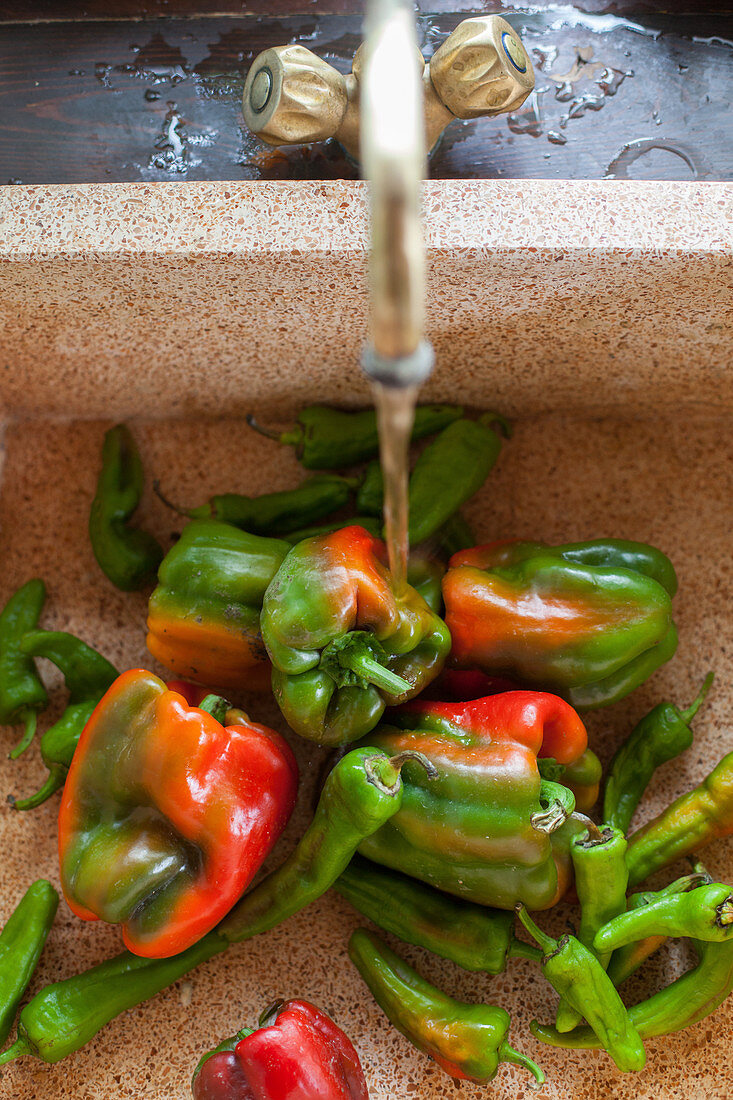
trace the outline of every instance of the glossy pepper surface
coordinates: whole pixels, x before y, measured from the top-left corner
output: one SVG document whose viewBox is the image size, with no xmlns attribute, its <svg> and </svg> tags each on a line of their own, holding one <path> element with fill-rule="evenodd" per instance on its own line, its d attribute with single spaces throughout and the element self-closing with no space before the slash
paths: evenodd
<svg viewBox="0 0 733 1100">
<path fill-rule="evenodd" d="M 427 757 L 439 772 L 437 780 L 424 781 L 420 770 L 408 763 L 405 767 L 405 792 L 401 811 L 359 847 L 362 854 L 377 862 L 401 871 L 445 891 L 487 906 L 512 909 L 519 899 L 535 910 L 550 907 L 562 896 L 570 880 L 569 838 L 587 825 L 587 819 L 573 815 L 574 797 L 564 786 L 540 778 L 537 756 L 545 755 L 568 764 L 582 755 L 588 742 L 585 727 L 576 712 L 560 698 L 543 692 L 508 692 L 464 703 L 412 702 L 390 713 L 390 723 L 370 733 L 368 743 L 394 755 L 411 749 Z"/>
<path fill-rule="evenodd" d="M 139 589 L 153 576 L 163 556 L 162 548 L 151 534 L 128 525 L 142 497 L 144 474 L 140 454 L 128 427 L 121 423 L 105 434 L 102 452 L 102 466 L 90 512 L 89 532 L 93 553 L 102 571 L 115 586 L 125 591 Z"/>
<path fill-rule="evenodd" d="M 566 934 L 556 940 L 544 933 L 529 917 L 523 906 L 518 906 L 518 914 L 521 922 L 543 949 L 542 970 L 546 978 L 563 1000 L 567 1001 L 580 1016 L 588 1020 L 599 1045 L 607 1051 L 621 1071 L 637 1071 L 643 1068 L 646 1058 L 642 1039 L 615 987 L 597 959 L 577 938 Z M 532 1028 L 535 1035 L 540 1028 L 534 1020 Z"/>
<path fill-rule="evenodd" d="M 38 673 L 32 656 L 23 652 L 21 645 L 23 635 L 36 627 L 46 599 L 45 582 L 35 577 L 13 593 L 0 614 L 0 724 L 9 725 L 24 724 L 24 734 L 20 742 L 10 754 L 15 759 L 30 745 L 36 730 L 38 712 L 48 704 L 48 696 Z"/>
<path fill-rule="evenodd" d="M 349 941 L 349 955 L 387 1018 L 417 1049 L 427 1054 L 451 1077 L 481 1083 L 493 1080 L 502 1062 L 509 1062 L 527 1069 L 539 1084 L 544 1082 L 544 1074 L 532 1060 L 511 1047 L 507 1040 L 511 1017 L 504 1009 L 493 1005 L 464 1003 L 451 998 L 423 978 L 379 938 L 359 928 Z"/>
<path fill-rule="evenodd" d="M 451 646 L 447 627 L 409 584 L 399 596 L 394 592 L 386 563 L 386 547 L 362 528 L 352 526 L 321 537 L 309 539 L 293 547 L 265 593 L 261 618 L 262 635 L 273 666 L 272 690 L 289 725 L 303 737 L 325 744 L 343 744 L 366 733 L 376 725 L 387 704 L 392 705 L 417 695 L 440 671 Z"/>
<path fill-rule="evenodd" d="M 67 902 L 78 917 L 122 924 L 124 944 L 136 954 L 163 958 L 184 950 L 210 930 L 237 901 L 283 829 L 294 806 L 298 771 L 288 746 L 277 733 L 228 708 L 226 702 L 209 695 L 197 709 L 151 673 L 135 669 L 120 676 L 101 701 L 83 732 L 69 771 L 59 815 L 59 847 L 62 885 Z"/>
<path fill-rule="evenodd" d="M 32 977 L 54 920 L 58 905 L 58 894 L 52 885 L 45 880 L 41 879 L 33 883 L 26 892 L 0 933 L 0 1046 L 4 1044 L 10 1032 L 19 1003 Z"/>
<path fill-rule="evenodd" d="M 119 675 L 114 666 L 98 652 L 73 635 L 65 632 L 33 630 L 25 634 L 21 641 L 22 651 L 32 657 L 41 657 L 51 661 L 62 672 L 69 695 L 66 709 L 58 721 L 46 730 L 40 741 L 42 759 L 49 772 L 47 780 L 35 794 L 21 800 L 13 800 L 14 809 L 27 811 L 41 804 L 63 785 L 81 733 L 103 695 Z"/>
<path fill-rule="evenodd" d="M 712 883 L 687 892 L 682 892 L 659 898 L 629 912 L 621 913 L 598 930 L 593 941 L 596 950 L 605 953 L 651 935 L 680 936 L 713 942 L 723 942 L 733 939 L 733 888 L 726 883 Z"/>
<path fill-rule="evenodd" d="M 465 969 L 494 975 L 504 971 L 508 957 L 539 958 L 539 950 L 514 937 L 514 914 L 507 910 L 490 909 L 441 892 L 411 877 L 380 866 L 356 855 L 334 884 L 334 889 L 345 898 L 363 915 L 404 942 L 422 947 L 443 958 L 449 959 Z"/>
<path fill-rule="evenodd" d="M 180 538 L 162 561 L 158 575 L 158 584 L 149 601 L 147 646 L 151 653 L 167 668 L 182 678 L 218 687 L 237 689 L 269 687 L 270 669 L 260 632 L 260 615 L 264 594 L 290 548 L 289 543 L 249 534 L 221 521 L 201 519 L 187 524 Z"/>
<path fill-rule="evenodd" d="M 264 1012 L 256 1029 L 244 1028 L 230 1039 L 225 1040 L 200 1060 L 193 1077 L 192 1090 L 194 1100 L 368 1100 L 368 1089 L 357 1053 L 348 1037 L 326 1014 L 309 1002 L 298 1000 L 276 1003 Z"/>
<path fill-rule="evenodd" d="M 530 685 L 559 692 L 579 710 L 605 706 L 624 697 L 674 654 L 677 639 L 670 602 L 677 583 L 671 563 L 661 552 L 644 544 L 609 540 L 554 546 L 530 542 L 499 542 L 454 554 L 443 583 L 446 619 L 453 638 L 452 660 L 462 667 L 476 667 L 490 674 L 508 675 Z"/>
<path fill-rule="evenodd" d="M 279 536 L 316 522 L 347 505 L 352 491 L 358 484 L 358 480 L 331 475 L 316 475 L 295 488 L 252 497 L 234 493 L 214 495 L 205 505 L 183 510 L 164 498 L 156 482 L 156 492 L 163 502 L 176 511 L 193 519 L 218 519 L 254 534 L 266 536 Z"/>
<path fill-rule="evenodd" d="M 733 834 L 733 751 L 724 756 L 708 776 L 693 790 L 679 797 L 655 818 L 630 836 L 626 858 L 631 886 L 637 885 L 655 872 L 698 850 L 714 839 Z"/>
<path fill-rule="evenodd" d="M 638 722 L 625 742 L 619 747 L 610 764 L 604 791 L 604 822 L 627 832 L 636 809 L 656 769 L 688 749 L 694 740 L 689 724 L 704 701 L 715 676 L 709 672 L 698 695 L 689 707 L 684 710 L 669 702 L 658 704 Z"/>
<path fill-rule="evenodd" d="M 345 467 L 374 457 L 380 452 L 376 413 L 374 409 L 351 412 L 314 404 L 303 409 L 298 416 L 297 423 L 291 430 L 280 433 L 261 427 L 252 415 L 247 417 L 248 424 L 261 433 L 285 445 L 293 446 L 300 463 L 308 469 L 331 469 Z M 411 439 L 415 441 L 440 430 L 463 415 L 460 407 L 445 405 L 427 405 L 416 408 Z"/>
<path fill-rule="evenodd" d="M 375 749 L 354 749 L 341 759 L 327 777 L 311 824 L 295 849 L 284 863 L 260 882 L 238 904 L 219 926 L 220 934 L 233 942 L 239 942 L 270 929 L 324 894 L 347 866 L 361 841 L 381 826 L 400 809 L 403 795 L 401 770 L 407 759 L 415 759 L 428 774 L 435 774 L 429 762 L 413 753 L 404 754 L 402 758 L 393 758 Z"/>
</svg>

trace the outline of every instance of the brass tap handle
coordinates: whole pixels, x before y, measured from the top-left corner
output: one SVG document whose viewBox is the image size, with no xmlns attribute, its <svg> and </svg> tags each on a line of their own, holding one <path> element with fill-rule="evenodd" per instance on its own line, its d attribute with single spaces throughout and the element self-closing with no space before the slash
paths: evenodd
<svg viewBox="0 0 733 1100">
<path fill-rule="evenodd" d="M 355 53 L 351 74 L 346 77 L 300 44 L 264 50 L 253 62 L 244 87 L 243 112 L 247 127 L 271 145 L 302 144 L 336 138 L 354 159 L 359 160 L 359 102 L 364 46 Z M 497 15 L 464 20 L 441 45 L 427 65 L 420 54 L 425 95 L 426 147 L 431 150 L 447 125 L 455 118 L 468 119 L 515 111 L 535 87 L 532 63 L 518 36 L 509 23 Z"/>
<path fill-rule="evenodd" d="M 300 144 L 326 140 L 337 132 L 347 107 L 346 79 L 333 67 L 303 46 L 295 44 L 269 49 L 257 56 L 250 69 L 245 84 L 243 98 L 243 115 L 248 128 L 271 145 Z"/>
</svg>

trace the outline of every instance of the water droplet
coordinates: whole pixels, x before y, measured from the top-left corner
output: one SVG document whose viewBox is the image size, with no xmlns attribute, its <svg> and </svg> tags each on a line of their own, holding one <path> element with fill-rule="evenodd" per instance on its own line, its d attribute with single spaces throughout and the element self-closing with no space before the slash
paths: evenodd
<svg viewBox="0 0 733 1100">
<path fill-rule="evenodd" d="M 152 102 L 156 101 L 160 99 L 160 93 L 149 88 L 144 92 L 144 97 L 147 101 Z"/>
<path fill-rule="evenodd" d="M 540 101 L 547 89 L 535 89 L 518 112 L 507 116 L 507 125 L 514 134 L 528 134 L 534 137 L 540 137 L 543 131 L 541 105 Z"/>
<path fill-rule="evenodd" d="M 549 131 L 547 134 L 547 138 L 550 143 L 558 145 L 563 145 L 567 143 L 567 136 L 557 131 Z M 549 157 L 549 154 L 545 155 Z"/>
</svg>

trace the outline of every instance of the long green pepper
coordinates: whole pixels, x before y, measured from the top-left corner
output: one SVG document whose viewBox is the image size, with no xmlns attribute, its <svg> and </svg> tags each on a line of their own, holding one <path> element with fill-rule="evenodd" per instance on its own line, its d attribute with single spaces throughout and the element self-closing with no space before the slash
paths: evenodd
<svg viewBox="0 0 733 1100">
<path fill-rule="evenodd" d="M 63 785 L 82 731 L 97 704 L 119 674 L 116 668 L 104 657 L 80 639 L 69 633 L 63 632 L 34 630 L 25 634 L 21 641 L 21 651 L 35 658 L 40 657 L 51 661 L 62 672 L 69 695 L 67 707 L 59 720 L 44 733 L 40 741 L 42 758 L 49 772 L 47 780 L 37 792 L 25 799 L 12 801 L 16 810 L 29 810 L 41 804 Z"/>
<path fill-rule="evenodd" d="M 128 526 L 128 522 L 139 505 L 142 494 L 144 474 L 140 454 L 128 427 L 122 423 L 106 432 L 102 452 L 102 465 L 89 517 L 89 535 L 94 555 L 102 571 L 115 586 L 124 591 L 139 589 L 154 576 L 163 556 L 163 551 L 153 536 L 142 530 Z"/>
<path fill-rule="evenodd" d="M 486 1004 L 467 1004 L 451 998 L 423 978 L 379 938 L 360 928 L 352 934 L 349 944 L 349 955 L 387 1018 L 417 1049 L 429 1055 L 452 1077 L 482 1083 L 493 1080 L 502 1062 L 512 1063 L 528 1070 L 540 1086 L 545 1080 L 544 1073 L 533 1061 L 510 1045 L 506 1038 L 511 1020 L 504 1008 Z"/>
<path fill-rule="evenodd" d="M 543 949 L 542 973 L 559 995 L 587 1020 L 597 1041 L 609 1054 L 621 1071 L 635 1071 L 643 1068 L 646 1058 L 642 1040 L 614 985 L 595 956 L 575 937 L 563 935 L 558 941 L 542 932 L 529 917 L 524 906 L 518 905 L 517 912 L 522 924 Z M 535 1035 L 537 1022 L 533 1021 L 531 1027 Z"/>
<path fill-rule="evenodd" d="M 399 757 L 391 757 L 375 748 L 358 748 L 348 753 L 336 764 L 326 780 L 311 824 L 291 856 L 244 897 L 219 926 L 217 932 L 231 942 L 239 942 L 271 929 L 325 893 L 345 869 L 360 843 L 379 828 L 401 808 L 403 788 L 400 772 L 407 760 L 418 762 L 431 776 L 435 771 L 434 766 L 417 752 L 405 752 Z"/>
<path fill-rule="evenodd" d="M 146 1001 L 194 968 L 227 948 L 228 942 L 212 932 L 186 951 L 173 957 L 154 960 L 138 956 L 126 951 L 84 972 L 41 989 L 23 1009 L 20 1015 L 17 1041 L 0 1056 L 0 1066 L 26 1055 L 31 1055 L 47 1063 L 55 1063 L 81 1048 L 109 1022 L 122 1012 Z"/>
<path fill-rule="evenodd" d="M 521 957 L 539 961 L 540 951 L 514 937 L 514 914 L 508 910 L 491 909 L 441 892 L 404 874 L 377 865 L 357 854 L 336 881 L 333 888 L 361 913 L 382 929 L 397 936 L 404 942 L 422 947 L 443 958 L 449 959 L 466 970 L 496 975 L 504 971 L 508 957 Z"/>
<path fill-rule="evenodd" d="M 712 883 L 693 890 L 660 898 L 617 916 L 598 930 L 593 944 L 597 951 L 605 953 L 652 935 L 693 938 L 707 942 L 723 942 L 733 939 L 733 889 L 727 883 Z"/>
<path fill-rule="evenodd" d="M 612 948 L 597 946 L 596 934 L 607 923 L 625 912 L 628 875 L 625 860 L 627 844 L 624 834 L 618 829 L 604 827 L 600 831 L 594 824 L 584 833 L 572 838 L 570 852 L 575 874 L 575 883 L 581 910 L 581 918 L 578 934 L 578 940 L 594 954 L 603 968 L 607 970 Z M 556 1027 L 561 1032 L 570 1031 L 581 1022 L 581 1014 L 563 997 L 557 1010 Z"/>
<path fill-rule="evenodd" d="M 24 733 L 20 742 L 9 754 L 14 760 L 29 747 L 36 730 L 38 712 L 46 707 L 49 698 L 37 671 L 34 660 L 21 649 L 21 639 L 26 632 L 36 627 L 46 599 L 45 583 L 40 578 L 34 578 L 17 590 L 10 598 L 0 614 L 0 724 L 15 725 L 20 723 L 24 724 Z"/>
<path fill-rule="evenodd" d="M 20 1000 L 25 992 L 34 972 L 56 914 L 59 898 L 55 889 L 47 880 L 39 879 L 30 886 L 0 933 L 0 1047 L 4 1044 L 10 1032 Z"/>
<path fill-rule="evenodd" d="M 669 702 L 658 704 L 638 722 L 627 739 L 619 748 L 611 761 L 605 787 L 603 814 L 605 822 L 627 833 L 633 815 L 656 769 L 680 755 L 690 747 L 693 741 L 693 732 L 688 726 L 704 701 L 714 679 L 714 672 L 709 672 L 698 695 L 691 705 L 684 710 Z"/>
</svg>

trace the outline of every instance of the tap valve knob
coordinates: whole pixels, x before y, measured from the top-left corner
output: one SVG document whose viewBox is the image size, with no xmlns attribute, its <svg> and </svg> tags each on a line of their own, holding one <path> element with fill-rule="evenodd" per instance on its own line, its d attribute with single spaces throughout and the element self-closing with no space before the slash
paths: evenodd
<svg viewBox="0 0 733 1100">
<path fill-rule="evenodd" d="M 347 107 L 346 79 L 336 69 L 303 46 L 293 44 L 266 50 L 256 58 L 247 76 L 243 97 L 243 115 L 248 128 L 264 141 L 273 145 L 296 144 L 323 141 L 333 136 L 339 128 Z"/>
<path fill-rule="evenodd" d="M 465 19 L 435 52 L 430 62 L 430 76 L 433 87 L 441 101 L 456 118 L 465 119 L 496 115 L 516 110 L 533 90 L 535 82 L 533 67 L 521 40 L 510 24 L 498 15 Z"/>
</svg>

